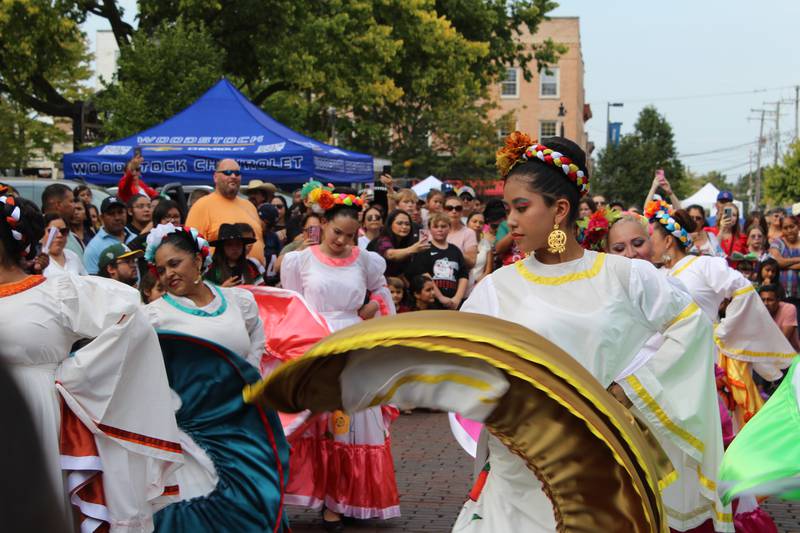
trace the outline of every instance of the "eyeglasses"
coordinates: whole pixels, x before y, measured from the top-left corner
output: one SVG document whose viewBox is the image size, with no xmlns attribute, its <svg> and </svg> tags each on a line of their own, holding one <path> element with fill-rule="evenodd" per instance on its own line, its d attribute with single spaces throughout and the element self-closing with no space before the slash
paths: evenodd
<svg viewBox="0 0 800 533">
<path fill-rule="evenodd" d="M 370 216 L 366 216 L 365 219 L 367 221 L 381 221 L 382 219 L 380 215 L 368 215 Z"/>
<path fill-rule="evenodd" d="M 448 211 L 453 211 L 460 212 L 464 209 L 462 205 L 446 205 L 445 204 L 444 209 Z"/>
<path fill-rule="evenodd" d="M 220 170 L 216 172 L 223 174 L 223 175 L 227 176 L 241 176 L 241 171 L 239 170 Z"/>
<path fill-rule="evenodd" d="M 65 237 L 68 236 L 70 231 L 69 228 L 63 227 L 65 228 L 56 228 L 61 235 Z"/>
</svg>

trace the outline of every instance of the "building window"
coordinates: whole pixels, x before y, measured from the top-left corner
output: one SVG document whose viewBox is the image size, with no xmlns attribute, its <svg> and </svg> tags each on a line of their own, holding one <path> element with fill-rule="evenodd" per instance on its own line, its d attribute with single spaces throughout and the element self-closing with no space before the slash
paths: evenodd
<svg viewBox="0 0 800 533">
<path fill-rule="evenodd" d="M 518 68 L 506 68 L 506 73 L 501 83 L 501 97 L 506 98 L 519 98 L 519 85 Z"/>
<path fill-rule="evenodd" d="M 498 132 L 498 136 L 499 140 L 503 140 L 510 134 L 517 129 L 516 121 L 512 116 L 507 118 L 501 119 L 498 124 L 499 126 Z"/>
<path fill-rule="evenodd" d="M 559 69 L 556 67 L 545 67 L 540 73 L 540 97 L 545 98 L 557 98 L 559 95 Z"/>
<path fill-rule="evenodd" d="M 557 121 L 540 121 L 539 134 L 539 139 L 547 137 L 552 137 L 557 135 Z"/>
</svg>

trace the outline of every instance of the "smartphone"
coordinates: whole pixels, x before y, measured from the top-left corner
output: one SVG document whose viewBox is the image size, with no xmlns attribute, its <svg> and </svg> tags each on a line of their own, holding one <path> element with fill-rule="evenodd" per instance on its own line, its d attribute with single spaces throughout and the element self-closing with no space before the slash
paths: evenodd
<svg viewBox="0 0 800 533">
<path fill-rule="evenodd" d="M 429 230 L 425 229 L 420 229 L 419 232 L 419 241 L 421 242 L 425 242 L 429 241 L 430 237 L 429 234 Z"/>
<path fill-rule="evenodd" d="M 657 169 L 656 171 L 656 175 L 659 179 L 660 180 L 665 178 L 665 176 L 664 169 Z"/>
<path fill-rule="evenodd" d="M 725 207 L 723 210 L 723 216 L 727 218 L 731 218 L 733 215 L 733 208 L 731 207 Z"/>
<path fill-rule="evenodd" d="M 55 227 L 51 227 L 48 233 L 48 235 L 45 243 L 41 250 L 42 254 L 48 254 L 53 241 L 55 237 L 58 233 L 59 229 Z"/>
<path fill-rule="evenodd" d="M 389 175 L 391 176 L 392 174 L 392 166 L 390 165 L 384 165 L 382 170 L 382 174 Z"/>
<path fill-rule="evenodd" d="M 321 241 L 321 226 L 311 226 L 308 230 L 308 239 L 315 244 L 319 244 Z"/>
</svg>

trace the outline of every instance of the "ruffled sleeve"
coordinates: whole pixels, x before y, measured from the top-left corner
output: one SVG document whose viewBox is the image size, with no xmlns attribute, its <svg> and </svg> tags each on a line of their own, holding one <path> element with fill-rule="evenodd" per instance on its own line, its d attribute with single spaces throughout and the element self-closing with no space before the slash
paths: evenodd
<svg viewBox="0 0 800 533">
<path fill-rule="evenodd" d="M 266 341 L 264 327 L 259 314 L 259 308 L 252 293 L 246 290 L 238 288 L 231 288 L 229 289 L 222 289 L 233 301 L 239 305 L 243 316 L 250 340 L 250 348 L 245 359 L 253 366 L 260 371 L 262 357 L 265 352 Z"/>
<path fill-rule="evenodd" d="M 303 294 L 302 270 L 308 251 L 294 251 L 286 254 L 283 258 L 280 271 L 281 287 L 287 289 Z"/>
<path fill-rule="evenodd" d="M 721 353 L 732 359 L 753 363 L 753 369 L 766 379 L 772 381 L 779 379 L 782 374 L 780 370 L 788 367 L 796 354 L 791 345 L 770 315 L 752 284 L 738 271 L 728 267 L 723 259 L 713 258 L 705 262 L 703 271 L 708 284 L 730 301 L 724 315 L 715 331 L 714 340 Z"/>
<path fill-rule="evenodd" d="M 377 253 L 368 251 L 361 252 L 364 260 L 367 288 L 370 294 L 370 300 L 375 301 L 379 304 L 381 316 L 394 315 L 396 311 L 384 274 L 386 270 L 386 260 Z"/>
<path fill-rule="evenodd" d="M 72 502 L 84 515 L 84 520 L 109 522 L 113 531 L 152 530 L 152 514 L 175 499 L 178 492 L 173 473 L 183 460 L 176 423 L 171 405 L 170 391 L 159 344 L 153 328 L 139 305 L 137 291 L 120 283 L 102 278 L 66 275 L 56 280 L 55 293 L 62 326 L 91 341 L 62 362 L 56 372 L 56 386 L 66 406 L 62 413 L 62 468 L 83 480 L 71 495 Z M 89 488 L 102 471 L 102 488 Z"/>
<path fill-rule="evenodd" d="M 701 494 L 707 501 L 706 508 L 715 510 L 715 525 L 718 530 L 729 530 L 728 510 L 724 509 L 715 491 L 716 475 L 723 452 L 713 364 L 714 360 L 711 323 L 689 296 L 676 285 L 671 283 L 648 262 L 633 260 L 631 264 L 629 294 L 635 313 L 641 321 L 663 337 L 660 345 L 651 346 L 652 356 L 641 366 L 619 382 L 634 406 L 634 411 L 652 429 L 659 440 L 669 442 L 682 452 L 677 470 L 696 477 L 695 482 Z M 676 479 L 661 480 L 665 487 Z M 679 460 L 671 454 L 670 460 Z"/>
</svg>

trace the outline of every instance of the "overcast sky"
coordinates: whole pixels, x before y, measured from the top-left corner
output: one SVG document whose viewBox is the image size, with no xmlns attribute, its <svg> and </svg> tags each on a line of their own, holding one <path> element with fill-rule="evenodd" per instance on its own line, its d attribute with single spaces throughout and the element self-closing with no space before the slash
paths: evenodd
<svg viewBox="0 0 800 533">
<path fill-rule="evenodd" d="M 594 117 L 587 124 L 590 137 L 600 148 L 605 142 L 606 105 L 608 101 L 625 103 L 624 108 L 612 108 L 612 121 L 622 120 L 622 134 L 630 132 L 642 107 L 652 103 L 672 124 L 679 154 L 694 154 L 751 143 L 734 149 L 681 159 L 692 169 L 701 173 L 716 169 L 724 170 L 730 180 L 747 171 L 750 152 L 755 153 L 759 122 L 747 118 L 759 116 L 749 110 L 763 108 L 765 102 L 774 102 L 766 107 L 773 111 L 777 100 L 786 100 L 781 113 L 781 136 L 786 141 L 792 140 L 795 132 L 794 86 L 800 83 L 800 55 L 797 23 L 800 19 L 800 0 L 760 0 L 756 2 L 740 0 L 674 0 L 667 2 L 624 0 L 559 0 L 560 6 L 552 16 L 580 16 L 587 102 L 591 104 Z M 768 115 L 764 135 L 771 134 L 775 130 L 774 115 Z M 771 163 L 774 151 L 770 145 L 763 157 Z"/>
<path fill-rule="evenodd" d="M 560 6 L 552 16 L 580 16 L 587 102 L 591 104 L 594 117 L 587 124 L 590 137 L 600 149 L 605 143 L 606 105 L 608 101 L 625 103 L 624 108 L 612 108 L 612 120 L 623 122 L 622 133 L 630 132 L 639 112 L 645 105 L 652 104 L 672 123 L 679 154 L 703 154 L 681 158 L 695 172 L 722 170 L 731 180 L 748 171 L 751 153 L 755 154 L 760 115 L 749 110 L 766 107 L 774 112 L 776 100 L 784 100 L 780 121 L 782 146 L 793 139 L 795 128 L 794 86 L 800 84 L 799 38 L 800 0 L 706 0 L 658 2 L 635 0 L 559 0 Z M 93 44 L 95 30 L 108 27 L 104 20 L 92 18 L 84 28 Z M 775 135 L 774 114 L 767 114 L 765 136 Z M 120 3 L 128 8 L 125 18 L 132 21 L 136 4 L 134 0 L 124 0 Z M 763 159 L 769 163 L 773 160 L 773 138 L 764 150 Z"/>
</svg>

